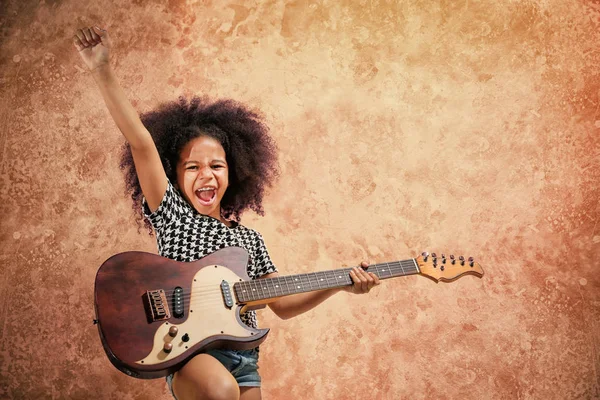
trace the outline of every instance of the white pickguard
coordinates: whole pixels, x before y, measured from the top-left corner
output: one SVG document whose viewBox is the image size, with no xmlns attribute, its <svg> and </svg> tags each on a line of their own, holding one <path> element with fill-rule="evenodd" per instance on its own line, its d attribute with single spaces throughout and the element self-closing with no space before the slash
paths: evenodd
<svg viewBox="0 0 600 400">
<path fill-rule="evenodd" d="M 154 365 L 170 360 L 181 355 L 198 343 L 214 335 L 226 335 L 243 338 L 253 336 L 252 328 L 241 326 L 236 319 L 237 303 L 229 310 L 225 305 L 219 284 L 224 280 L 229 283 L 233 297 L 233 284 L 240 281 L 240 277 L 227 268 L 220 266 L 205 266 L 194 277 L 191 288 L 191 299 L 188 303 L 189 309 L 187 320 L 181 324 L 173 324 L 166 322 L 159 326 L 155 334 L 153 348 L 146 358 L 135 362 L 142 365 Z M 169 336 L 169 330 L 172 326 L 176 326 L 178 330 L 176 337 Z M 164 343 L 172 343 L 172 350 L 168 353 L 164 351 Z M 186 343 L 181 339 L 186 334 L 190 337 Z"/>
</svg>

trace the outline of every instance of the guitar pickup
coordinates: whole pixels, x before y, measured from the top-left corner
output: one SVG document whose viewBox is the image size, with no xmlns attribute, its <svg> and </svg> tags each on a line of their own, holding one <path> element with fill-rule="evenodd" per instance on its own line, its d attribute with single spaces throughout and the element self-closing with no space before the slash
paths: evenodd
<svg viewBox="0 0 600 400">
<path fill-rule="evenodd" d="M 163 289 L 159 289 L 157 290 L 153 290 L 147 291 L 144 297 L 144 301 L 146 308 L 148 320 L 149 322 L 153 322 L 170 319 L 170 313 L 167 300 Z"/>
<path fill-rule="evenodd" d="M 231 294 L 231 290 L 229 284 L 224 280 L 223 280 L 220 286 L 225 304 L 230 310 L 233 306 L 233 300 Z"/>
<path fill-rule="evenodd" d="M 173 308 L 173 317 L 178 318 L 183 318 L 184 316 L 184 302 L 183 289 L 180 287 L 176 287 L 173 292 L 172 302 Z"/>
</svg>

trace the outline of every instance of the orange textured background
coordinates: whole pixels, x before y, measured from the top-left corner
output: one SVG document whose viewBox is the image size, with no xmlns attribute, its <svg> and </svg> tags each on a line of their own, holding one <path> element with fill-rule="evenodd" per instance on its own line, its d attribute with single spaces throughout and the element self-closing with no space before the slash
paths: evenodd
<svg viewBox="0 0 600 400">
<path fill-rule="evenodd" d="M 450 284 L 436 284 L 419 276 L 389 280 L 368 296 L 337 295 L 313 311 L 289 321 L 280 321 L 269 311 L 260 312 L 261 325 L 273 328 L 261 351 L 264 399 L 600 399 L 600 209 L 598 204 L 600 171 L 600 2 L 591 0 L 483 1 L 163 1 L 6 1 L 1 2 L 0 86 L 1 164 L 0 399 L 169 399 L 164 380 L 143 381 L 129 378 L 112 367 L 103 353 L 93 320 L 93 282 L 98 265 L 115 253 L 130 250 L 156 251 L 154 240 L 136 229 L 118 166 L 118 149 L 123 140 L 102 103 L 101 96 L 69 41 L 76 28 L 97 23 L 109 29 L 116 43 L 114 67 L 135 107 L 142 112 L 185 93 L 234 98 L 262 111 L 280 148 L 281 180 L 267 198 L 265 219 L 248 214 L 242 222 L 262 232 L 280 272 L 287 274 L 355 265 L 362 259 L 378 262 L 409 258 L 424 250 L 476 256 L 487 272 L 482 280 L 469 276 Z"/>
</svg>

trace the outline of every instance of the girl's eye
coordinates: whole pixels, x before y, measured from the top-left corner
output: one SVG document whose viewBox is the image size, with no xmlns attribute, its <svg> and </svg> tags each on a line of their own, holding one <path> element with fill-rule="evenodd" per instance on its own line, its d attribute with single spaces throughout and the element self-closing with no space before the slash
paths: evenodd
<svg viewBox="0 0 600 400">
<path fill-rule="evenodd" d="M 224 168 L 224 166 L 222 165 L 213 165 L 213 168 L 216 169 Z"/>
<path fill-rule="evenodd" d="M 185 169 L 187 170 L 196 170 L 197 168 L 197 166 L 190 166 Z"/>
</svg>

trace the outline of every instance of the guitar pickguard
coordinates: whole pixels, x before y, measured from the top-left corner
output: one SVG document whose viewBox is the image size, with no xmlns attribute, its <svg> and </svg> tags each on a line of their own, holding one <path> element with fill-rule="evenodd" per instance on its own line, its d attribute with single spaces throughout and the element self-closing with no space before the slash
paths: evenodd
<svg viewBox="0 0 600 400">
<path fill-rule="evenodd" d="M 231 288 L 234 283 L 240 281 L 240 277 L 226 267 L 215 265 L 210 265 L 199 270 L 194 276 L 189 297 L 186 303 L 187 318 L 182 324 L 174 324 L 166 321 L 157 327 L 151 352 L 144 358 L 135 362 L 141 365 L 153 365 L 174 359 L 190 350 L 199 343 L 217 336 L 227 336 L 239 338 L 247 338 L 255 334 L 254 330 L 238 321 L 238 306 L 228 307 L 229 302 L 223 297 L 222 284 L 225 280 Z"/>
</svg>

